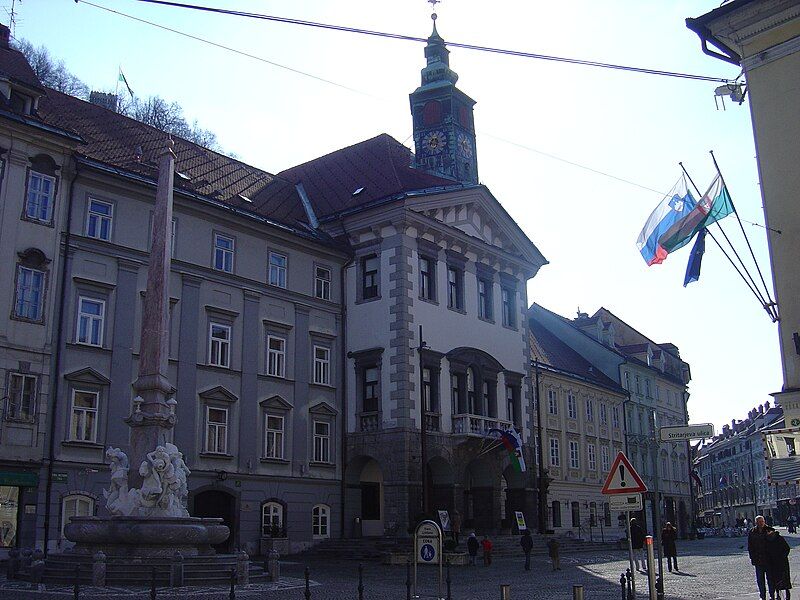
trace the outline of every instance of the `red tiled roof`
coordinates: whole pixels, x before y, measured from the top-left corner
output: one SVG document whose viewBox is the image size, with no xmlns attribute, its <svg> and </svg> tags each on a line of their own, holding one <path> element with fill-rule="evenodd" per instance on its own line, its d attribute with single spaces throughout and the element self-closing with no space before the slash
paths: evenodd
<svg viewBox="0 0 800 600">
<path fill-rule="evenodd" d="M 413 155 L 409 149 L 387 134 L 381 134 L 373 138 L 333 152 L 303 164 L 282 171 L 277 175 L 295 183 L 302 182 L 318 216 L 322 218 L 344 210 L 354 208 L 401 193 L 429 188 L 460 185 L 455 181 L 435 176 L 411 167 Z M 364 188 L 360 193 L 353 195 L 359 188 Z"/>
<path fill-rule="evenodd" d="M 0 46 L 0 73 L 1 73 L 26 85 L 44 91 L 41 84 L 30 65 L 23 54 L 17 50 Z"/>
</svg>

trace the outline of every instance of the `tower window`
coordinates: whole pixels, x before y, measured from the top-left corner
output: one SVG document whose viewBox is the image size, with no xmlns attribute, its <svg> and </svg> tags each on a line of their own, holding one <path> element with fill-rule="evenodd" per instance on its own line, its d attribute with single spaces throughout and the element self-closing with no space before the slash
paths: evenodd
<svg viewBox="0 0 800 600">
<path fill-rule="evenodd" d="M 440 102 L 435 100 L 431 100 L 424 105 L 423 112 L 423 125 L 428 126 L 440 123 L 442 119 L 442 108 Z"/>
</svg>

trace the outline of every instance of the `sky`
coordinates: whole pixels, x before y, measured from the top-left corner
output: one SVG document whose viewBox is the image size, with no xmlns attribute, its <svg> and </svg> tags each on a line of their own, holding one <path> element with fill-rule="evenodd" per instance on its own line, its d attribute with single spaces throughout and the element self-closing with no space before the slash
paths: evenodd
<svg viewBox="0 0 800 600">
<path fill-rule="evenodd" d="M 726 111 L 714 106 L 715 83 L 631 73 L 451 48 L 450 65 L 459 75 L 458 86 L 475 100 L 479 176 L 550 262 L 528 284 L 528 300 L 571 318 L 580 310 L 591 314 L 603 306 L 658 343 L 673 342 L 691 366 L 689 421 L 722 424 L 740 418 L 782 387 L 777 328 L 717 247 L 708 239 L 700 282 L 682 286 L 690 245 L 669 256 L 665 263 L 647 268 L 634 243 L 647 217 L 680 176 L 680 160 L 703 191 L 715 173 L 708 151 L 713 149 L 771 292 L 766 231 L 747 222 L 764 223 L 749 106 L 726 101 Z M 91 0 L 96 4 L 260 57 L 259 61 L 72 0 L 17 0 L 14 36 L 44 46 L 94 89 L 114 90 L 120 65 L 137 96 L 157 95 L 181 103 L 188 118 L 215 132 L 222 147 L 246 162 L 273 173 L 385 132 L 409 145 L 412 128 L 407 95 L 417 87 L 424 62 L 423 44 L 144 4 L 135 0 Z M 713 10 L 719 2 L 706 0 L 657 2 L 611 0 L 558 2 L 445 0 L 437 6 L 439 34 L 448 41 L 733 79 L 740 69 L 702 54 L 697 36 L 685 27 L 685 19 Z M 196 0 L 200 4 L 421 37 L 431 34 L 430 5 L 423 0 L 301 0 Z M 722 222 L 740 253 L 748 254 L 733 216 Z"/>
</svg>

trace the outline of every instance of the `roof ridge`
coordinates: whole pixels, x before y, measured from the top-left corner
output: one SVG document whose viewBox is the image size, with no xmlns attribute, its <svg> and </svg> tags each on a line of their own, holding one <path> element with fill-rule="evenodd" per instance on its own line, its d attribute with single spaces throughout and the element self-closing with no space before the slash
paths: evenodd
<svg viewBox="0 0 800 600">
<path fill-rule="evenodd" d="M 363 145 L 378 139 L 384 136 L 393 137 L 386 133 L 382 133 L 367 139 L 359 141 L 344 147 L 336 149 L 298 164 L 285 168 L 277 173 L 283 173 L 303 167 L 315 162 L 344 152 L 352 148 Z"/>
</svg>

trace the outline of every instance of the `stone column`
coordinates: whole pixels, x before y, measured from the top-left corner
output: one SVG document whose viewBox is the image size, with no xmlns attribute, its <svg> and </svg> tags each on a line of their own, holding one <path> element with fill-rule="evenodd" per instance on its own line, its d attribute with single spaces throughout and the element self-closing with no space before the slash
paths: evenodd
<svg viewBox="0 0 800 600">
<path fill-rule="evenodd" d="M 168 285 L 171 259 L 170 254 L 174 167 L 175 155 L 173 151 L 174 143 L 170 140 L 159 158 L 159 176 L 153 220 L 152 243 L 148 268 L 147 288 L 142 323 L 138 377 L 133 386 L 141 401 L 135 401 L 134 410 L 126 421 L 130 426 L 130 442 L 131 448 L 129 482 L 130 488 L 138 488 L 143 481 L 137 469 L 149 453 L 170 441 L 169 434 L 175 422 L 175 416 L 166 401 L 173 388 L 168 379 L 169 332 L 168 327 L 169 305 Z"/>
</svg>

